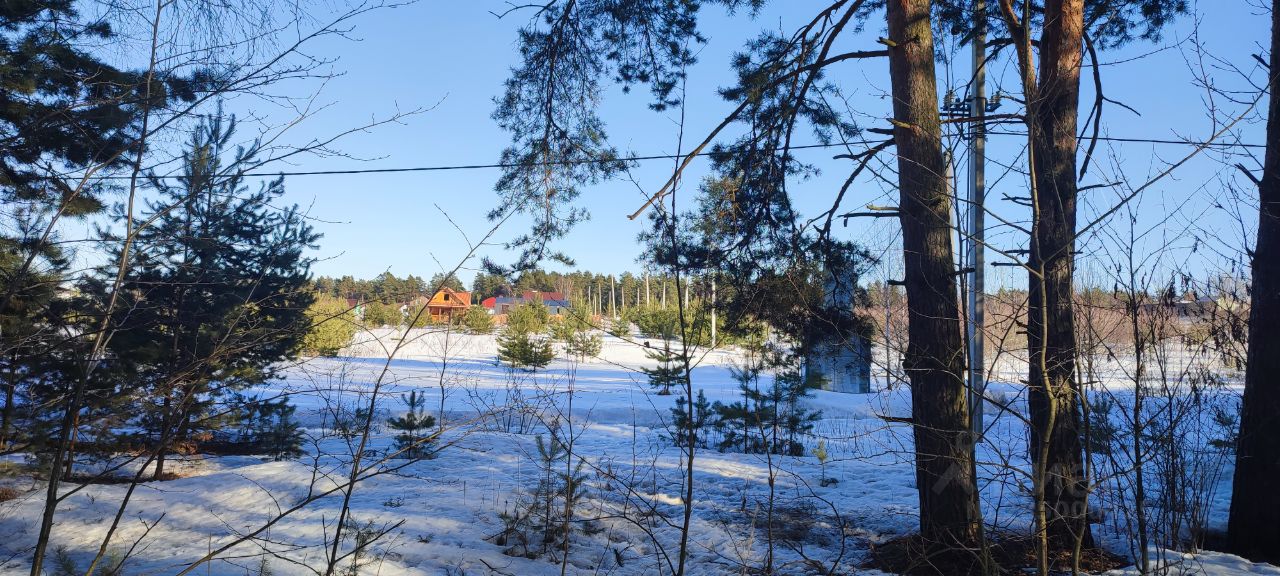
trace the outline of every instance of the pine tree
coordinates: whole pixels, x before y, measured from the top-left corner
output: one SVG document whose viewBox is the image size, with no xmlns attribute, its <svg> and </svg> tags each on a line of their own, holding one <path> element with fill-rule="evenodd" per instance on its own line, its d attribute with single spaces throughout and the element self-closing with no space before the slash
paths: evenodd
<svg viewBox="0 0 1280 576">
<path fill-rule="evenodd" d="M 463 321 L 468 331 L 474 334 L 488 334 L 492 332 L 494 324 L 491 316 L 482 306 L 472 306 L 463 317 Z"/>
<path fill-rule="evenodd" d="M 307 308 L 315 301 L 308 276 L 312 258 L 303 255 L 319 238 L 294 207 L 275 208 L 284 192 L 283 179 L 275 179 L 250 192 L 243 173 L 258 152 L 258 143 L 236 149 L 229 162 L 223 163 L 236 123 L 218 113 L 203 119 L 192 134 L 184 159 L 184 172 L 175 185 L 162 178 L 148 178 L 155 193 L 141 217 L 151 225 L 139 230 L 111 322 L 110 348 L 117 361 L 131 371 L 134 387 L 145 394 L 139 421 L 157 455 L 156 476 L 163 474 L 166 451 L 196 451 L 199 439 L 227 424 L 216 405 L 236 392 L 278 377 L 279 361 L 296 355 L 309 328 Z M 104 296 L 116 273 L 105 269 L 86 290 Z M 120 240 L 104 234 L 115 245 Z"/>
<path fill-rule="evenodd" d="M 409 410 L 401 417 L 394 417 L 388 420 L 388 427 L 399 432 L 395 435 L 395 446 L 401 457 L 414 460 L 432 457 L 433 453 L 428 446 L 432 437 L 427 431 L 436 425 L 435 417 L 425 412 L 425 398 L 417 394 L 416 390 L 406 395 L 402 395 L 401 400 Z"/>
<path fill-rule="evenodd" d="M 391 304 L 377 300 L 373 300 L 364 304 L 364 313 L 362 318 L 363 324 L 366 328 L 379 328 L 385 326 L 398 326 L 402 320 L 402 316 L 395 306 Z"/>
<path fill-rule="evenodd" d="M 287 399 L 283 398 L 275 401 L 261 401 L 252 403 L 254 422 L 250 442 L 255 448 L 256 453 L 265 454 L 278 461 L 296 459 L 302 455 L 302 443 L 303 437 L 300 425 L 294 417 L 297 407 L 288 403 Z"/>
<path fill-rule="evenodd" d="M 741 399 L 727 405 L 717 402 L 712 406 L 718 418 L 715 424 L 724 437 L 717 447 L 721 451 L 736 449 L 746 453 L 768 453 L 795 456 L 804 456 L 805 448 L 799 437 L 810 432 L 822 413 L 804 408 L 800 401 L 822 382 L 803 377 L 797 369 L 789 368 L 777 373 L 768 387 L 760 387 L 760 367 L 743 367 L 730 369 L 734 379 L 738 381 Z"/>
<path fill-rule="evenodd" d="M 64 337 L 57 328 L 67 326 L 67 320 L 56 309 L 57 283 L 69 266 L 68 259 L 57 246 L 40 244 L 35 237 L 46 220 L 26 208 L 18 207 L 11 216 L 16 232 L 15 236 L 0 236 L 0 290 L 5 296 L 0 303 L 0 387 L 3 391 L 3 407 L 0 411 L 0 450 L 4 450 L 13 439 L 12 434 L 18 430 L 19 404 L 23 396 L 30 396 L 28 388 L 48 366 L 47 355 L 57 352 L 56 342 Z M 39 262 L 39 268 L 24 274 L 19 271 L 30 262 Z"/>
<path fill-rule="evenodd" d="M 350 343 L 357 329 L 353 311 L 349 309 L 344 301 L 330 296 L 321 296 L 307 309 L 307 316 L 310 326 L 302 345 L 304 353 L 315 356 L 330 357 L 335 356 Z"/>
<path fill-rule="evenodd" d="M 512 309 L 508 315 L 507 324 L 507 329 L 513 332 L 528 334 L 542 333 L 549 323 L 549 312 L 544 304 L 535 301 L 523 304 Z"/>
<path fill-rule="evenodd" d="M 603 345 L 603 338 L 598 334 L 594 334 L 586 332 L 578 332 L 569 337 L 565 344 L 565 353 L 580 360 L 590 357 L 598 356 L 601 352 Z"/>
<path fill-rule="evenodd" d="M 555 354 L 551 343 L 543 339 L 534 337 L 526 332 L 508 330 L 498 337 L 499 353 L 499 360 L 507 363 L 513 368 L 523 368 L 532 371 L 548 366 Z"/>
<path fill-rule="evenodd" d="M 70 394 L 54 389 L 53 382 L 72 383 L 80 376 L 72 360 L 79 342 L 57 342 L 67 334 L 84 334 L 87 326 L 50 312 L 58 288 L 69 271 L 55 235 L 45 234 L 60 220 L 81 219 L 103 211 L 102 193 L 111 189 L 100 180 L 90 179 L 75 186 L 76 172 L 122 167 L 132 160 L 131 149 L 137 145 L 143 106 L 157 109 L 174 100 L 193 100 L 197 83 L 176 75 L 149 78 L 145 73 L 117 68 L 92 47 L 110 43 L 115 35 L 108 18 L 80 16 L 72 0 L 49 0 L 37 2 L 6 2 L 0 3 L 0 126 L 0 203 L 5 206 L 0 232 L 0 366 L 4 405 L 0 412 L 0 448 L 13 441 L 18 430 L 30 433 L 23 440 L 37 449 L 59 435 L 60 422 L 50 418 L 52 410 L 65 410 Z M 89 404 L 119 401 L 118 394 L 105 394 L 113 385 L 95 379 Z M 100 411 L 90 406 L 77 406 L 80 421 Z M 43 408 L 24 415 L 21 403 Z"/>
<path fill-rule="evenodd" d="M 825 487 L 832 485 L 837 484 L 838 480 L 834 478 L 829 478 L 826 473 L 826 465 L 830 458 L 830 456 L 825 439 L 820 439 L 813 451 L 814 456 L 820 462 L 820 486 Z"/>
<path fill-rule="evenodd" d="M 580 361 L 588 357 L 597 356 L 601 351 L 603 344 L 603 338 L 598 334 L 591 333 L 592 327 L 584 316 L 572 312 L 565 316 L 554 320 L 550 324 L 550 331 L 553 338 L 564 343 L 564 350 L 565 354 Z"/>
<path fill-rule="evenodd" d="M 681 387 L 687 382 L 685 370 L 686 359 L 683 353 L 672 352 L 669 342 L 666 342 L 662 351 L 649 351 L 645 353 L 649 359 L 657 361 L 658 365 L 652 368 L 641 368 L 648 377 L 650 385 L 658 390 L 657 395 L 670 395 L 672 386 Z"/>
<path fill-rule="evenodd" d="M 93 185 L 73 191 L 66 186 L 66 171 L 98 165 L 119 166 L 131 160 L 127 153 L 136 143 L 142 106 L 161 107 L 170 99 L 193 100 L 196 83 L 175 75 L 154 81 L 148 88 L 144 72 L 121 70 L 109 64 L 93 46 L 108 44 L 115 35 L 106 18 L 80 16 L 71 0 L 47 0 L 36 2 L 0 2 L 0 99 L 6 104 L 0 108 L 0 200 L 7 206 L 25 204 L 65 216 L 81 216 L 98 212 L 104 207 L 99 198 L 103 189 Z"/>
<path fill-rule="evenodd" d="M 585 462 L 581 459 L 572 467 L 566 465 L 572 456 L 567 445 L 560 437 L 558 430 L 553 426 L 548 440 L 541 435 L 534 437 L 539 458 L 540 478 L 529 503 L 529 515 L 540 533 L 545 552 L 549 545 L 565 542 L 566 530 L 570 525 L 566 513 L 572 514 L 582 495 L 582 489 L 588 477 L 583 473 Z"/>
<path fill-rule="evenodd" d="M 703 391 L 699 389 L 690 411 L 688 404 L 683 396 L 677 397 L 675 407 L 671 408 L 672 416 L 672 429 L 675 430 L 674 439 L 676 447 L 683 447 L 694 446 L 700 448 L 707 448 L 706 436 L 700 433 L 709 426 L 714 426 L 716 416 L 713 405 L 707 400 Z"/>
</svg>

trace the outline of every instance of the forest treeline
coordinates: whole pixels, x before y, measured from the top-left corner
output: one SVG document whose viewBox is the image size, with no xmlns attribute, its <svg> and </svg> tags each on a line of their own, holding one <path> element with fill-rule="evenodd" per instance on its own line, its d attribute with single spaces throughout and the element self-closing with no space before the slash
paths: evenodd
<svg viewBox="0 0 1280 576">
<path fill-rule="evenodd" d="M 470 291 L 475 305 L 490 297 L 518 296 L 530 291 L 559 293 L 572 303 L 590 304 L 591 309 L 609 311 L 611 300 L 615 309 L 620 310 L 641 305 L 666 305 L 676 294 L 676 281 L 670 274 L 638 274 L 627 272 L 615 275 L 580 271 L 569 272 L 547 271 L 536 268 L 518 272 L 513 280 L 502 274 L 477 272 L 469 287 L 454 274 L 436 273 L 427 280 L 412 274 L 401 278 L 390 272 L 384 272 L 371 279 L 358 279 L 351 276 L 334 277 L 320 276 L 314 282 L 318 293 L 344 299 L 404 303 L 421 296 L 430 296 L 429 292 L 439 287 L 459 291 Z M 700 294 L 706 289 L 700 285 L 692 289 Z"/>
</svg>

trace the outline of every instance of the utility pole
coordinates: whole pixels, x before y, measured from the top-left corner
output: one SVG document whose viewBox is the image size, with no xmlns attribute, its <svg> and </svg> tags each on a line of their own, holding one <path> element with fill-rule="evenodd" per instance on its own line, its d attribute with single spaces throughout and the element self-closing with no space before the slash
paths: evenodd
<svg viewBox="0 0 1280 576">
<path fill-rule="evenodd" d="M 716 277 L 712 275 L 710 285 L 710 316 L 711 320 L 710 333 L 710 344 L 711 348 L 715 348 L 717 343 L 716 289 Z"/>
<path fill-rule="evenodd" d="M 985 225 L 984 211 L 985 189 L 985 116 L 987 109 L 985 84 L 986 0 L 974 0 L 974 32 L 972 42 L 972 55 L 973 85 L 969 104 L 972 118 L 969 172 L 970 180 L 969 201 L 969 251 L 972 270 L 969 283 L 968 299 L 969 319 L 967 326 L 969 333 L 969 387 L 971 426 L 975 441 L 981 436 L 983 424 L 985 380 L 984 345 L 985 296 L 984 291 L 985 245 L 984 239 Z"/>
</svg>

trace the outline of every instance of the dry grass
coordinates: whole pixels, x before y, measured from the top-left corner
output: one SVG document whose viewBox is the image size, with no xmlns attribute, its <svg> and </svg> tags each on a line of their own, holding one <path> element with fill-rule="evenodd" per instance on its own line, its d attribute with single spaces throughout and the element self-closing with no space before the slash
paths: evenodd
<svg viewBox="0 0 1280 576">
<path fill-rule="evenodd" d="M 1036 565 L 1036 548 L 1034 539 L 1022 535 L 1002 534 L 989 542 L 987 561 L 983 562 L 978 551 L 941 546 L 923 541 L 919 535 L 903 536 L 872 547 L 870 562 L 865 566 L 892 573 L 919 576 L 977 576 L 983 574 L 1023 574 Z M 1099 573 L 1127 566 L 1130 562 L 1119 556 L 1100 549 L 1086 549 L 1081 552 L 1079 566 L 1082 573 Z M 1054 570 L 1071 572 L 1072 554 L 1068 551 L 1055 551 L 1050 557 L 1050 563 Z"/>
</svg>

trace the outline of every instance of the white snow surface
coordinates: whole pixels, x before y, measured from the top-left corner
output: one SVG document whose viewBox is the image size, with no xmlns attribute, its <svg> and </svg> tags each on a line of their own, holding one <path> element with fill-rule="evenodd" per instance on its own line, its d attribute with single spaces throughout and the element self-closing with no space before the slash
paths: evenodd
<svg viewBox="0 0 1280 576">
<path fill-rule="evenodd" d="M 645 354 L 644 339 L 606 337 L 602 354 L 579 364 L 560 359 L 536 373 L 512 372 L 497 363 L 494 336 L 385 329 L 361 334 L 342 358 L 310 359 L 288 368 L 286 377 L 259 392 L 288 394 L 313 441 L 299 460 L 274 462 L 254 457 L 190 456 L 176 465 L 183 478 L 138 486 L 109 548 L 118 554 L 134 547 L 124 574 L 175 574 L 312 495 L 330 489 L 349 473 L 354 443 L 322 434 L 334 405 L 365 402 L 385 367 L 376 406 L 377 422 L 404 411 L 400 396 L 411 389 L 425 395 L 428 412 L 443 411 L 446 423 L 438 457 L 405 465 L 405 460 L 387 460 L 374 469 L 400 468 L 359 482 L 351 498 L 352 518 L 360 525 L 389 531 L 369 548 L 363 574 L 561 574 L 558 552 L 530 559 L 503 553 L 510 548 L 493 542 L 504 526 L 498 514 L 514 509 L 539 481 L 535 437 L 546 430 L 534 416 L 481 417 L 517 398 L 536 407 L 542 420 L 558 417 L 573 431 L 575 458 L 582 458 L 588 479 L 577 517 L 589 521 L 594 533 L 573 535 L 566 574 L 669 574 L 678 546 L 684 452 L 671 443 L 666 427 L 676 396 L 656 396 L 639 368 L 655 364 Z M 814 456 L 789 457 L 697 450 L 689 574 L 741 574 L 743 564 L 760 565 L 768 553 L 762 527 L 769 500 L 772 463 L 774 512 L 800 521 L 790 542 L 775 545 L 773 563 L 784 573 L 806 573 L 806 557 L 844 573 L 875 573 L 859 568 L 874 544 L 915 530 L 917 503 L 909 427 L 884 421 L 882 415 L 909 416 L 909 397 L 905 388 L 887 389 L 883 373 L 875 393 L 856 395 L 817 391 L 806 403 L 823 414 L 807 444 L 811 451 L 821 437 L 831 455 L 824 472 L 839 483 L 821 487 L 822 468 Z M 323 567 L 325 535 L 332 533 L 342 498 L 336 493 L 302 507 L 191 573 L 237 575 L 255 572 L 266 549 L 273 575 L 312 574 Z M 979 450 L 983 513 L 990 526 L 1026 531 L 1029 502 L 1025 478 L 1008 472 L 1004 462 L 1025 468 L 1025 425 L 1013 416 L 996 416 Z M 99 547 L 128 485 L 90 485 L 65 498 L 58 508 L 51 549 L 62 548 L 73 561 L 85 564 Z M 26 574 L 43 504 L 43 484 L 26 479 L 18 498 L 0 505 L 0 574 Z M 1175 574 L 1274 574 L 1280 569 L 1217 553 L 1185 555 L 1169 552 L 1155 556 Z M 731 349 L 698 354 L 692 382 L 712 401 L 732 402 L 738 392 L 728 370 L 741 356 Z M 1230 488 L 1229 463 L 1209 504 L 1210 527 L 1224 527 Z M 1106 520 L 1094 528 L 1105 545 L 1128 554 L 1126 537 Z M 364 464 L 379 461 L 392 445 L 392 434 L 378 426 Z M 639 514 L 636 506 L 653 505 L 666 519 Z M 1018 388 L 1009 384 L 1006 394 L 1016 399 Z M 394 361 L 385 358 L 398 345 Z"/>
</svg>

